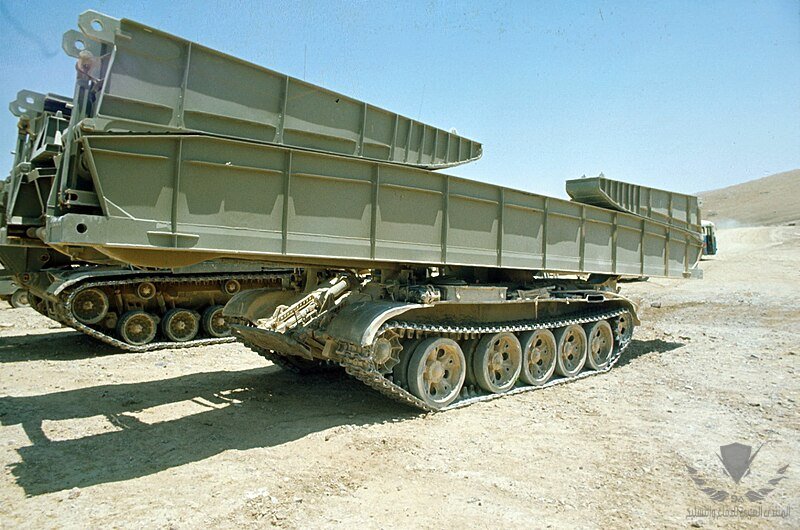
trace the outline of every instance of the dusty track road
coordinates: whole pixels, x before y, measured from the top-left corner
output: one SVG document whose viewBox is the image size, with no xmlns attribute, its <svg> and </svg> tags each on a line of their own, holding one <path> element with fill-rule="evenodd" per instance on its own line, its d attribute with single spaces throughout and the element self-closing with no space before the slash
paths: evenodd
<svg viewBox="0 0 800 530">
<path fill-rule="evenodd" d="M 31 310 L 0 309 L 0 454 L 4 467 L 0 490 L 0 526 L 77 527 L 97 526 L 220 527 L 277 525 L 286 527 L 513 526 L 649 527 L 654 526 L 800 527 L 800 305 L 800 229 L 793 227 L 727 230 L 720 234 L 721 255 L 703 263 L 704 281 L 660 281 L 623 285 L 623 292 L 641 302 L 642 325 L 620 363 L 610 373 L 569 384 L 436 415 L 422 415 L 390 402 L 346 377 L 324 376 L 300 378 L 284 373 L 237 344 L 168 352 L 120 354 L 38 316 Z M 739 486 L 723 474 L 718 447 L 737 441 L 761 449 Z M 718 519 L 686 516 L 691 509 L 791 508 L 788 518 L 729 517 Z M 761 503 L 712 501 L 692 479 L 687 464 L 707 486 L 737 495 L 767 486 L 773 489 Z"/>
</svg>

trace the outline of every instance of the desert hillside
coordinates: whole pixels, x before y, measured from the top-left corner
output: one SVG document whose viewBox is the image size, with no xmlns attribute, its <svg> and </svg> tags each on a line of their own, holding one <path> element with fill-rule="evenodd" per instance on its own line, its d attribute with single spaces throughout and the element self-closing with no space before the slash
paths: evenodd
<svg viewBox="0 0 800 530">
<path fill-rule="evenodd" d="M 742 225 L 749 226 L 786 224 L 800 220 L 800 169 L 795 169 L 725 188 L 703 192 L 698 194 L 702 201 L 702 209 L 703 217 L 716 223 L 721 227 Z"/>
</svg>

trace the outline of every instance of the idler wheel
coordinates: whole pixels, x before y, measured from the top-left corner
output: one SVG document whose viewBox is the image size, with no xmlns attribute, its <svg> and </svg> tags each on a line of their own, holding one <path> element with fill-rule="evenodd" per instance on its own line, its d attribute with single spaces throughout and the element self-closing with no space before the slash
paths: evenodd
<svg viewBox="0 0 800 530">
<path fill-rule="evenodd" d="M 185 342 L 195 338 L 199 330 L 200 324 L 200 317 L 198 313 L 189 309 L 179 308 L 173 308 L 165 313 L 161 323 L 164 335 L 170 340 L 174 342 Z"/>
<path fill-rule="evenodd" d="M 611 320 L 611 325 L 614 333 L 614 337 L 618 344 L 623 344 L 631 340 L 633 333 L 634 325 L 632 316 L 630 312 L 626 311 L 625 312 Z"/>
<path fill-rule="evenodd" d="M 535 386 L 540 386 L 546 383 L 552 376 L 556 367 L 557 345 L 555 337 L 549 329 L 541 329 L 524 333 L 520 338 L 523 354 L 523 359 L 520 377 L 525 383 Z"/>
<path fill-rule="evenodd" d="M 521 371 L 522 363 L 522 349 L 519 341 L 513 333 L 501 332 L 494 334 L 488 334 L 481 338 L 472 356 L 472 368 L 476 381 L 481 388 L 488 392 L 495 393 L 502 393 L 512 389 Z"/>
<path fill-rule="evenodd" d="M 458 396 L 464 383 L 466 372 L 466 361 L 459 345 L 453 340 L 440 337 L 433 337 L 424 340 L 418 345 L 410 359 L 408 369 L 408 383 L 410 392 L 434 409 L 441 409 L 453 402 Z"/>
<path fill-rule="evenodd" d="M 117 331 L 122 340 L 130 344 L 138 346 L 144 345 L 149 343 L 155 338 L 158 326 L 158 320 L 154 315 L 140 310 L 129 311 L 122 315 L 117 324 Z"/>
<path fill-rule="evenodd" d="M 560 375 L 566 377 L 572 377 L 578 374 L 585 365 L 587 354 L 587 339 L 585 331 L 580 325 L 575 324 L 557 329 L 554 334 L 557 345 L 557 355 L 556 372 Z"/>
<path fill-rule="evenodd" d="M 209 306 L 203 313 L 202 320 L 202 326 L 205 333 L 211 337 L 218 338 L 225 337 L 230 335 L 230 329 L 223 316 L 223 310 L 224 306 L 221 305 Z"/>
<path fill-rule="evenodd" d="M 75 295 L 72 304 L 72 312 L 76 319 L 82 323 L 88 325 L 95 324 L 103 320 L 107 313 L 109 308 L 109 301 L 107 295 L 101 290 L 94 288 L 89 288 L 81 291 Z"/>
<path fill-rule="evenodd" d="M 30 307 L 30 303 L 29 298 L 28 291 L 24 289 L 19 289 L 11 295 L 9 302 L 13 308 L 25 308 Z"/>
<path fill-rule="evenodd" d="M 603 370 L 609 366 L 614 349 L 614 335 L 610 324 L 604 320 L 584 325 L 588 343 L 588 351 L 586 365 L 595 370 Z"/>
</svg>

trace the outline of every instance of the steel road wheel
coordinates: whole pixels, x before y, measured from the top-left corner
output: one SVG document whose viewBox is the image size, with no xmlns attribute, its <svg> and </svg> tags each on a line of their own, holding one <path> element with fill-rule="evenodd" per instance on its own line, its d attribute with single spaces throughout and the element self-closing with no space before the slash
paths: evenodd
<svg viewBox="0 0 800 530">
<path fill-rule="evenodd" d="M 554 334 L 557 345 L 557 353 L 556 372 L 565 377 L 572 377 L 578 374 L 585 365 L 587 354 L 587 339 L 585 331 L 580 325 L 575 324 L 557 329 Z"/>
<path fill-rule="evenodd" d="M 230 329 L 225 320 L 222 313 L 224 306 L 220 305 L 209 306 L 203 313 L 202 320 L 202 327 L 204 331 L 208 336 L 216 338 L 226 337 L 230 335 Z"/>
<path fill-rule="evenodd" d="M 466 372 L 466 362 L 460 346 L 454 340 L 438 337 L 433 337 L 422 341 L 416 348 L 409 362 L 408 371 L 408 383 L 410 392 L 434 409 L 441 409 L 453 402 L 458 396 L 464 383 Z"/>
<path fill-rule="evenodd" d="M 472 356 L 472 368 L 476 381 L 481 388 L 492 393 L 502 393 L 512 389 L 520 373 L 522 364 L 522 349 L 519 341 L 512 333 L 501 332 L 494 334 L 487 334 L 481 338 Z"/>
<path fill-rule="evenodd" d="M 140 346 L 150 343 L 156 336 L 158 320 L 154 315 L 140 310 L 133 310 L 125 313 L 119 320 L 117 326 L 117 331 L 122 340 L 130 344 Z"/>
<path fill-rule="evenodd" d="M 526 384 L 537 386 L 545 384 L 553 375 L 556 365 L 557 344 L 553 333 L 547 329 L 541 329 L 524 333 L 520 338 L 523 354 L 523 359 L 520 377 Z"/>
<path fill-rule="evenodd" d="M 72 312 L 76 319 L 82 323 L 87 325 L 99 323 L 107 314 L 109 307 L 109 301 L 107 295 L 101 290 L 94 288 L 90 288 L 81 291 L 75 295 L 72 304 Z"/>
<path fill-rule="evenodd" d="M 183 342 L 191 340 L 196 337 L 200 326 L 200 317 L 198 313 L 189 309 L 179 308 L 174 308 L 166 312 L 161 322 L 163 334 L 170 340 L 176 342 Z"/>
<path fill-rule="evenodd" d="M 594 323 L 585 324 L 584 329 L 587 335 L 588 349 L 586 365 L 595 370 L 602 370 L 609 366 L 614 348 L 614 340 L 612 328 L 607 321 L 602 320 Z"/>
<path fill-rule="evenodd" d="M 618 344 L 622 344 L 628 341 L 632 338 L 634 326 L 632 316 L 630 312 L 626 311 L 625 312 L 611 320 L 612 329 L 614 333 L 614 337 Z"/>
<path fill-rule="evenodd" d="M 29 292 L 23 289 L 19 289 L 11 295 L 9 302 L 13 308 L 25 308 L 30 307 L 30 303 L 28 293 Z"/>
</svg>

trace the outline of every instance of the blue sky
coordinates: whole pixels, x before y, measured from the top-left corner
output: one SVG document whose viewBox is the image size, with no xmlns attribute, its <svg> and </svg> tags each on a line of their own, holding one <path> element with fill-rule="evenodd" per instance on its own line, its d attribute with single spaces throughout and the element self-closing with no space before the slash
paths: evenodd
<svg viewBox="0 0 800 530">
<path fill-rule="evenodd" d="M 453 129 L 485 145 L 481 161 L 448 171 L 453 174 L 562 197 L 564 179 L 603 172 L 607 177 L 686 192 L 716 188 L 800 167 L 800 5 L 799 1 L 479 2 L 422 1 L 386 2 L 108 1 L 0 1 L 0 64 L 0 100 L 11 101 L 21 88 L 71 95 L 74 78 L 73 60 L 60 51 L 61 33 L 76 26 L 78 13 L 91 8 L 116 17 L 126 17 L 440 127 Z M 7 154 L 15 142 L 15 118 L 2 112 L 0 147 Z"/>
</svg>

